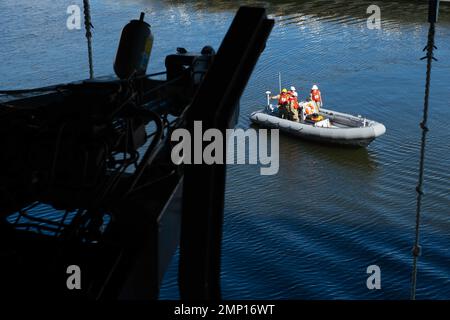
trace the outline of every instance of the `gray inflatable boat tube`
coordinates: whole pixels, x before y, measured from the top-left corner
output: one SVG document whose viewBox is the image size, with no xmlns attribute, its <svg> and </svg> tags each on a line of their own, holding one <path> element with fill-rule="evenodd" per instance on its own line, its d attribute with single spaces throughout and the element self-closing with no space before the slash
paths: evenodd
<svg viewBox="0 0 450 320">
<path fill-rule="evenodd" d="M 252 113 L 249 119 L 254 123 L 267 128 L 275 128 L 292 135 L 302 138 L 319 142 L 361 147 L 368 146 L 372 141 L 386 132 L 386 129 L 384 125 L 375 121 L 366 119 L 361 117 L 325 109 L 321 109 L 320 114 L 330 121 L 332 127 L 316 127 L 313 123 L 303 122 L 296 122 L 277 117 L 277 113 L 267 108 Z"/>
</svg>

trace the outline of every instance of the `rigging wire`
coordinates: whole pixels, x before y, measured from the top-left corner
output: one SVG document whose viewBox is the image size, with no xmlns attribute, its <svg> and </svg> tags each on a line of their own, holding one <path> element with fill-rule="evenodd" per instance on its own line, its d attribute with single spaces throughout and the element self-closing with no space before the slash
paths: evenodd
<svg viewBox="0 0 450 320">
<path fill-rule="evenodd" d="M 432 60 L 438 61 L 434 56 L 433 50 L 438 48 L 434 45 L 435 31 L 435 24 L 437 20 L 437 16 L 439 4 L 439 0 L 430 0 L 429 5 L 429 24 L 430 22 L 427 45 L 423 50 L 428 52 L 425 57 L 421 58 L 421 60 L 427 59 L 426 81 L 425 90 L 423 114 L 423 118 L 420 127 L 422 131 L 419 168 L 419 172 L 418 183 L 416 187 L 417 197 L 415 232 L 415 239 L 412 252 L 413 258 L 413 263 L 411 291 L 411 300 L 416 300 L 417 276 L 417 269 L 418 259 L 421 253 L 420 240 L 420 223 L 422 203 L 424 174 L 425 153 L 426 143 L 426 136 L 429 130 L 427 126 L 429 102 Z"/>
<path fill-rule="evenodd" d="M 89 0 L 83 0 L 84 10 L 85 25 L 87 42 L 88 47 L 88 51 L 89 69 L 90 79 L 94 78 L 93 62 L 92 43 L 92 35 L 91 28 L 93 28 L 91 21 L 90 7 Z"/>
</svg>

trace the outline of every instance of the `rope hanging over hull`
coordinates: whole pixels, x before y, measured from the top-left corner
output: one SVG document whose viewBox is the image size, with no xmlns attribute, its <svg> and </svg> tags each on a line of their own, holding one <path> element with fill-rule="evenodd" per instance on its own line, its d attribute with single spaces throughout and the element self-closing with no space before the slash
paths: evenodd
<svg viewBox="0 0 450 320">
<path fill-rule="evenodd" d="M 433 50 L 438 48 L 434 45 L 435 31 L 435 24 L 437 20 L 439 4 L 439 0 L 430 0 L 429 5 L 429 24 L 430 22 L 427 46 L 423 49 L 427 51 L 426 57 L 421 58 L 421 60 L 427 59 L 426 81 L 425 90 L 423 116 L 422 122 L 420 123 L 420 127 L 422 130 L 420 155 L 418 183 L 416 188 L 417 196 L 416 216 L 415 233 L 415 240 L 412 252 L 413 256 L 412 284 L 411 287 L 411 300 L 416 300 L 417 275 L 417 268 L 418 258 L 421 253 L 421 248 L 419 244 L 420 236 L 420 222 L 423 192 L 424 170 L 425 157 L 426 137 L 429 130 L 427 126 L 429 103 L 430 86 L 431 78 L 431 69 L 433 60 L 438 61 L 434 57 Z"/>
<path fill-rule="evenodd" d="M 86 34 L 88 49 L 89 71 L 90 79 L 93 79 L 94 77 L 93 63 L 92 36 L 91 28 L 93 28 L 91 21 L 90 7 L 89 0 L 83 0 L 84 10 L 84 18 L 85 24 Z"/>
</svg>

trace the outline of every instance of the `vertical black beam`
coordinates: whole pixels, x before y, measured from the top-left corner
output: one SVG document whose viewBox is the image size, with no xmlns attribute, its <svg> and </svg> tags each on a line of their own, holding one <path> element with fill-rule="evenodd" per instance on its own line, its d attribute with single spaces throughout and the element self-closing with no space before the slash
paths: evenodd
<svg viewBox="0 0 450 320">
<path fill-rule="evenodd" d="M 179 276 L 180 294 L 182 299 L 197 300 L 217 300 L 221 298 L 220 291 L 220 261 L 224 200 L 226 171 L 226 166 L 221 164 L 207 165 L 189 165 L 185 167 L 182 226 L 181 234 Z M 264 47 L 273 26 L 273 20 L 267 20 L 265 9 L 257 8 L 241 7 L 236 15 L 206 76 L 194 99 L 187 120 L 187 127 L 193 137 L 193 121 L 202 121 L 203 131 L 212 128 L 218 129 L 225 135 L 225 130 L 235 125 L 231 123 L 237 109 L 237 105 L 254 67 Z M 226 159 L 225 145 L 223 155 Z"/>
</svg>

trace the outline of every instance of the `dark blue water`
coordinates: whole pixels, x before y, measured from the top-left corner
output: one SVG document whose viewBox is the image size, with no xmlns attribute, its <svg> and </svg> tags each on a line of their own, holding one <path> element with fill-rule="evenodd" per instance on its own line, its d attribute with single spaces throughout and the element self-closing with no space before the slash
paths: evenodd
<svg viewBox="0 0 450 320">
<path fill-rule="evenodd" d="M 277 90 L 279 71 L 285 86 L 295 85 L 301 94 L 306 94 L 313 82 L 319 85 L 327 108 L 365 116 L 385 124 L 388 132 L 365 149 L 352 150 L 323 146 L 280 135 L 280 172 L 273 176 L 260 176 L 258 166 L 229 165 L 228 171 L 222 265 L 222 284 L 225 299 L 408 299 L 410 290 L 416 199 L 414 188 L 417 182 L 420 141 L 419 124 L 423 105 L 425 62 L 419 60 L 423 54 L 428 28 L 425 2 L 391 1 L 292 1 L 262 2 L 277 22 L 242 99 L 239 128 L 250 127 L 249 114 L 265 104 L 265 90 Z M 427 147 L 421 242 L 423 253 L 419 260 L 417 297 L 421 299 L 450 299 L 450 5 L 443 3 L 436 36 L 438 62 L 433 65 L 428 142 Z M 0 88 L 33 87 L 85 78 L 88 74 L 84 31 L 68 31 L 65 26 L 67 1 L 58 0 L 37 2 L 4 0 L 0 4 L 4 28 L 0 37 Z M 98 0 L 91 3 L 94 28 L 94 61 L 96 75 L 110 74 L 121 27 L 145 9 L 155 35 L 155 42 L 149 72 L 162 70 L 164 57 L 180 46 L 197 51 L 206 44 L 218 47 L 240 3 L 259 3 L 252 1 L 188 1 Z M 160 296 L 165 299 L 177 298 L 176 257 L 164 281 Z M 381 290 L 371 291 L 366 288 L 366 268 L 374 263 L 381 268 Z M 375 3 L 381 8 L 382 30 L 368 30 L 366 8 Z"/>
</svg>

